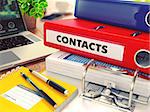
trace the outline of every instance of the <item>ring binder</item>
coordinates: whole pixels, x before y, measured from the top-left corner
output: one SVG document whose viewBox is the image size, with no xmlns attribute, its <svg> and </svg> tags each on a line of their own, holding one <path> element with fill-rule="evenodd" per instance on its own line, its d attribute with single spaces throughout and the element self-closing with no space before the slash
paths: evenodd
<svg viewBox="0 0 150 112">
<path fill-rule="evenodd" d="M 142 31 L 147 32 L 149 32 L 150 28 L 150 24 L 149 20 L 150 16 L 150 3 L 132 2 L 134 1 L 129 0 L 125 1 L 119 0 L 115 1 L 117 0 L 76 0 L 75 15 L 75 17 L 83 19 L 95 21 L 104 23 L 128 28 Z"/>
<path fill-rule="evenodd" d="M 85 91 L 84 92 L 85 89 L 85 80 L 88 68 L 90 65 L 94 60 L 95 59 L 91 59 L 86 65 L 85 70 L 83 74 L 82 81 L 82 88 L 83 94 Z"/>
<path fill-rule="evenodd" d="M 150 52 L 149 43 L 149 33 L 147 33 L 140 31 L 132 30 L 101 23 L 88 21 L 80 19 L 72 19 L 68 20 L 61 20 L 57 21 L 47 22 L 44 25 L 44 44 L 47 46 L 56 48 L 62 51 L 68 52 L 74 54 L 75 54 L 92 59 L 109 63 L 114 65 L 123 67 L 135 70 L 138 68 L 140 72 L 146 73 L 149 74 L 150 67 L 149 63 L 150 61 L 149 57 L 150 55 L 149 50 Z M 140 55 L 136 55 L 137 51 L 144 49 L 145 53 L 140 53 Z M 149 80 L 149 77 L 146 77 L 140 76 L 141 78 Z M 136 57 L 136 60 L 134 60 L 134 57 Z M 139 63 L 136 62 L 138 61 Z"/>
<path fill-rule="evenodd" d="M 141 99 L 139 98 L 134 98 L 137 97 L 141 97 L 145 98 L 144 96 L 140 96 L 133 93 L 133 92 L 135 88 L 135 83 L 138 76 L 138 68 L 134 73 L 134 77 L 133 77 L 129 92 L 119 90 L 117 90 L 116 85 L 113 83 L 108 81 L 107 84 L 107 86 L 97 84 L 90 82 L 86 85 L 85 81 L 86 83 L 87 72 L 89 68 L 93 63 L 94 65 L 94 59 L 92 59 L 86 64 L 84 74 L 83 72 L 82 81 L 82 89 L 81 98 L 93 101 L 98 103 L 102 103 L 101 102 L 109 105 L 110 106 L 114 108 L 116 108 L 122 111 L 129 112 L 133 112 L 135 108 L 135 104 L 138 103 L 144 104 L 147 105 L 149 101 L 149 97 L 146 98 L 146 101 L 139 100 Z M 120 95 L 120 91 L 123 93 L 123 95 Z M 119 91 L 119 92 L 115 92 L 118 91 Z M 97 89 L 98 88 L 100 89 Z"/>
</svg>

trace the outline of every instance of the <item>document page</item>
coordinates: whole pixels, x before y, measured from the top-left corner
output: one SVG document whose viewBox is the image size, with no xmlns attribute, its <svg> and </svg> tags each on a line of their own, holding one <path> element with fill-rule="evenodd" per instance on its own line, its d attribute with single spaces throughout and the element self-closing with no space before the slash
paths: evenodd
<svg viewBox="0 0 150 112">
<path fill-rule="evenodd" d="M 11 102 L 12 102 L 17 105 L 20 106 L 25 109 L 28 110 L 30 109 L 39 102 L 40 102 L 40 101 L 42 98 L 33 92 L 30 91 L 24 88 L 19 86 L 15 86 L 15 87 L 11 89 L 2 95 L 2 97 L 3 97 L 10 101 Z"/>
</svg>

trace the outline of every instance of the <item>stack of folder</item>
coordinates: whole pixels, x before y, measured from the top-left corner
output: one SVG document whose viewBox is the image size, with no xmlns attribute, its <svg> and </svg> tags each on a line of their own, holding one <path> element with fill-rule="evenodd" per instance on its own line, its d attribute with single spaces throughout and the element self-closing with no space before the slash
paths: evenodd
<svg viewBox="0 0 150 112">
<path fill-rule="evenodd" d="M 106 83 L 102 81 L 104 78 L 108 81 L 113 81 L 116 85 L 117 89 L 128 91 L 132 77 L 135 71 L 138 70 L 138 74 L 139 76 L 137 80 L 137 86 L 134 92 L 137 94 L 147 97 L 150 97 L 150 91 L 147 87 L 149 86 L 150 72 L 150 49 L 149 45 L 150 40 L 149 36 L 150 30 L 150 24 L 149 20 L 150 14 L 150 4 L 145 2 L 137 2 L 122 0 L 77 0 L 76 3 L 75 16 L 78 18 L 67 20 L 61 20 L 46 22 L 44 26 L 44 44 L 47 46 L 53 47 L 69 53 L 58 52 L 48 57 L 46 62 L 47 66 L 47 71 L 53 72 L 77 78 L 81 78 L 82 75 L 85 69 L 85 65 L 92 59 L 99 60 L 96 62 L 96 66 L 100 66 L 101 70 L 98 68 L 93 68 L 87 73 L 92 81 L 101 83 L 103 86 Z M 71 60 L 67 59 L 72 56 L 74 56 Z M 113 72 L 112 68 L 117 71 Z M 76 53 L 77 55 L 72 55 Z M 75 59 L 74 57 L 79 57 Z M 83 56 L 82 58 L 79 56 Z M 123 72 L 126 71 L 126 73 Z"/>
<path fill-rule="evenodd" d="M 138 75 L 144 79 L 149 80 L 150 62 L 149 34 L 150 28 L 149 22 L 150 12 L 149 8 L 150 4 L 148 3 L 144 3 L 129 1 L 115 0 L 117 1 L 107 0 L 77 0 L 76 3 L 75 15 L 77 19 L 64 20 L 60 20 L 48 22 L 45 23 L 44 28 L 44 44 L 48 46 L 52 47 L 71 53 L 80 55 L 89 58 L 101 61 L 125 68 L 128 68 L 133 70 L 137 70 L 147 75 Z M 133 75 L 130 72 L 129 75 Z"/>
<path fill-rule="evenodd" d="M 44 23 L 44 45 L 52 47 L 62 50 L 47 57 L 46 62 L 46 69 L 50 72 L 75 78 L 82 79 L 82 92 L 81 97 L 87 99 L 91 101 L 99 102 L 103 102 L 112 106 L 120 109 L 124 111 L 133 111 L 135 106 L 134 103 L 148 104 L 150 97 L 150 89 L 148 88 L 150 85 L 150 46 L 150 40 L 149 36 L 150 32 L 150 3 L 146 2 L 136 2 L 125 0 L 76 0 L 75 16 L 77 17 L 76 19 L 62 20 L 52 21 Z M 85 80 L 92 84 L 88 89 L 88 86 L 85 86 Z M 96 90 L 97 84 L 101 89 L 102 91 Z M 124 99 L 126 103 L 124 104 Z M 114 89 L 115 93 L 113 94 Z"/>
<path fill-rule="evenodd" d="M 149 63 L 150 63 L 149 55 L 150 57 L 149 39 L 149 35 L 150 27 L 149 23 L 150 11 L 149 9 L 150 5 L 149 3 L 142 3 L 122 1 L 114 1 L 108 0 L 110 1 L 101 0 L 103 1 L 95 0 L 77 0 L 76 4 L 75 15 L 78 19 L 65 20 L 46 22 L 44 28 L 45 45 L 59 49 L 68 52 L 84 56 L 90 58 L 98 60 L 128 68 L 134 69 L 134 70 L 138 69 L 138 70 L 149 74 L 150 67 Z M 88 21 L 92 19 L 94 21 Z"/>
</svg>

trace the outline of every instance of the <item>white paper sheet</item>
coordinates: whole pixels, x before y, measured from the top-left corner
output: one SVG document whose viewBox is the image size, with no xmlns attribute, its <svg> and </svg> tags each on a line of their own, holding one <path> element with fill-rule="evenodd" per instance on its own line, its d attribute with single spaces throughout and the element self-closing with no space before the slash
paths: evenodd
<svg viewBox="0 0 150 112">
<path fill-rule="evenodd" d="M 20 87 L 19 86 L 15 86 L 15 87 L 11 89 L 2 95 L 2 97 L 3 97 L 10 101 L 11 102 L 12 102 L 17 105 L 20 106 L 25 109 L 28 110 L 30 109 L 39 102 L 42 98 L 39 96 Z"/>
</svg>

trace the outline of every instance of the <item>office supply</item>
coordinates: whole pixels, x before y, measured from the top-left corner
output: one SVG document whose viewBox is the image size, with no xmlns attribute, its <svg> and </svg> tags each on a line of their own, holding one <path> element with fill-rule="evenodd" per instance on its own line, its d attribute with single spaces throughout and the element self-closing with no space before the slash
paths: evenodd
<svg viewBox="0 0 150 112">
<path fill-rule="evenodd" d="M 55 49 L 46 47 L 43 44 L 43 40 L 29 31 L 27 31 L 25 23 L 24 24 L 23 19 L 21 13 L 21 12 L 17 3 L 17 0 L 1 0 L 0 3 L 0 60 L 1 58 L 0 65 L 0 71 L 5 69 L 13 67 L 33 61 L 40 59 L 58 50 Z M 32 55 L 27 55 L 30 54 Z"/>
<path fill-rule="evenodd" d="M 24 89 L 22 86 L 18 85 L 8 91 L 2 95 L 2 97 L 10 101 L 10 102 L 14 102 L 13 103 L 18 105 L 24 108 L 25 109 L 29 110 L 35 105 L 40 102 L 42 98 L 39 96 Z"/>
<path fill-rule="evenodd" d="M 104 23 L 115 25 L 132 29 L 139 30 L 147 32 L 150 32 L 150 7 L 150 3 L 146 2 L 147 3 L 142 2 L 141 4 L 140 2 L 117 0 L 78 0 L 76 1 L 75 16 L 79 18 L 84 19 L 101 22 Z"/>
<path fill-rule="evenodd" d="M 29 71 L 37 77 L 41 79 L 42 80 L 55 89 L 60 92 L 66 95 L 68 94 L 68 90 L 67 90 L 61 86 L 54 82 L 50 80 L 46 77 L 39 73 L 30 69 Z"/>
<path fill-rule="evenodd" d="M 50 15 L 44 16 L 41 20 L 43 21 L 54 20 L 62 18 L 62 17 L 72 15 L 72 13 L 53 13 Z"/>
<path fill-rule="evenodd" d="M 48 46 L 56 48 L 61 50 L 64 51 L 77 54 L 83 56 L 97 60 L 103 61 L 112 64 L 124 67 L 133 69 L 134 70 L 138 69 L 140 71 L 149 74 L 150 66 L 150 58 L 149 37 L 149 33 L 142 32 L 142 33 L 136 36 L 130 36 L 137 31 L 109 25 L 95 22 L 88 21 L 80 19 L 72 19 L 68 20 L 60 20 L 48 22 L 45 23 L 44 27 L 44 44 Z M 100 26 L 104 26 L 104 27 L 99 29 L 98 31 L 94 29 Z"/>
<path fill-rule="evenodd" d="M 51 112 L 49 111 L 56 112 L 60 112 L 64 107 L 65 106 L 75 98 L 78 92 L 77 88 L 76 87 L 64 82 L 53 78 L 49 76 L 46 78 L 48 78 L 53 81 L 67 89 L 70 92 L 66 95 L 64 95 L 60 93 L 51 87 L 47 86 L 48 85 L 41 80 L 35 76 L 30 73 L 29 69 L 24 67 L 20 67 L 20 68 L 15 69 L 5 74 L 0 77 L 0 85 L 4 85 L 2 86 L 0 86 L 0 111 L 10 112 L 10 111 L 27 112 L 25 111 L 34 112 L 38 111 L 40 112 L 44 111 L 45 112 Z M 46 101 L 42 99 L 38 103 L 28 110 L 21 107 L 5 99 L 2 95 L 8 91 L 15 87 L 19 84 L 21 84 L 30 89 L 34 90 L 34 88 L 25 80 L 24 79 L 20 74 L 21 72 L 29 76 L 31 80 L 34 80 L 34 82 L 38 87 L 43 89 L 56 103 L 57 104 L 57 108 L 55 108 L 52 106 Z M 30 99 L 33 100 L 34 100 L 34 98 Z"/>
<path fill-rule="evenodd" d="M 90 65 L 87 72 L 87 76 L 86 80 L 90 82 L 96 83 L 106 86 L 108 82 L 111 82 L 115 84 L 117 89 L 129 92 L 130 85 L 132 82 L 133 77 L 135 70 L 130 69 L 119 66 L 114 65 L 100 61 L 94 61 L 93 64 Z M 73 78 L 80 79 L 82 78 L 82 75 L 85 69 L 85 65 L 91 61 L 91 59 L 69 53 L 63 52 L 64 51 L 59 51 L 55 53 L 46 58 L 46 70 L 49 72 L 71 77 Z M 135 90 L 134 88 L 134 93 L 139 95 L 141 96 L 150 97 L 150 88 L 148 88 L 150 85 L 150 81 L 148 80 L 142 79 L 138 77 L 136 81 Z M 146 78 L 150 78 L 150 75 L 140 72 L 138 72 L 138 75 L 142 75 L 148 77 Z M 132 77 L 131 75 L 132 73 Z"/>
<path fill-rule="evenodd" d="M 55 108 L 57 107 L 57 105 L 45 92 L 37 87 L 24 73 L 21 73 L 22 77 L 30 83 L 38 92 L 41 97 L 42 97 L 48 102 Z"/>
<path fill-rule="evenodd" d="M 133 112 L 135 107 L 136 107 L 136 103 L 140 103 L 143 104 L 148 105 L 149 101 L 149 97 L 145 98 L 145 97 L 142 98 L 146 99 L 145 101 L 141 100 L 141 96 L 134 94 L 134 92 L 133 92 L 135 88 L 136 82 L 138 75 L 138 70 L 137 70 L 134 72 L 134 76 L 130 85 L 129 92 L 123 91 L 118 90 L 116 85 L 112 82 L 109 79 L 106 86 L 103 86 L 106 84 L 100 85 L 93 84 L 89 83 L 86 87 L 86 80 L 88 69 L 93 62 L 95 60 L 91 60 L 86 64 L 85 69 L 82 76 L 82 91 L 81 96 L 82 98 L 90 100 L 96 102 L 102 102 L 109 105 L 110 106 L 123 111 L 128 112 Z"/>
</svg>

